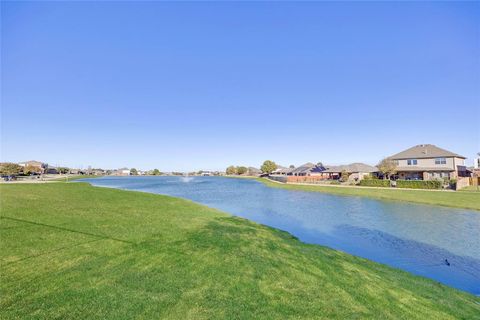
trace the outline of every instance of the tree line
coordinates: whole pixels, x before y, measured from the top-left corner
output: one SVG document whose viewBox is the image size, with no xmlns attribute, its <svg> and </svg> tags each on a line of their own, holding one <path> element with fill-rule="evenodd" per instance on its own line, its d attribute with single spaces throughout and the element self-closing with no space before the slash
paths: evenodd
<svg viewBox="0 0 480 320">
<path fill-rule="evenodd" d="M 250 173 L 248 168 L 244 166 L 236 166 L 232 165 L 226 168 L 226 174 L 229 175 L 243 175 L 249 173 Z M 265 160 L 267 161 L 264 161 L 260 168 L 260 171 L 264 174 L 269 174 L 276 170 L 278 168 L 277 164 L 273 161 L 269 160 Z"/>
</svg>

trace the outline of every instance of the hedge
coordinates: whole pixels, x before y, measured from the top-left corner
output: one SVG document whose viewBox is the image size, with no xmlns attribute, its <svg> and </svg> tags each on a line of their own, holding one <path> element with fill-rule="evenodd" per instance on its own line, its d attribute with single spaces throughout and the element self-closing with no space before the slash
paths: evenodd
<svg viewBox="0 0 480 320">
<path fill-rule="evenodd" d="M 436 180 L 397 180 L 396 183 L 396 187 L 399 188 L 422 189 L 440 189 L 442 186 L 442 181 Z"/>
<path fill-rule="evenodd" d="M 361 186 L 365 186 L 380 187 L 390 187 L 390 180 L 371 179 L 364 179 L 359 182 L 360 187 Z"/>
</svg>

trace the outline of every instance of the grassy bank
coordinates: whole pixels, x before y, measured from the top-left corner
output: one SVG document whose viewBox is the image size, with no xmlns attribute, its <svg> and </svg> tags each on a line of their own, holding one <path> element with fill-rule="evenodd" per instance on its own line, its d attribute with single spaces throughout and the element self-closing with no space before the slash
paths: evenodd
<svg viewBox="0 0 480 320">
<path fill-rule="evenodd" d="M 95 187 L 82 183 L 53 183 L 49 184 L 1 185 L 1 250 L 0 319 L 29 318 L 125 319 L 130 318 L 210 319 L 255 318 L 338 318 L 473 319 L 480 317 L 480 299 L 429 280 L 343 253 L 319 246 L 303 244 L 286 233 L 256 224 L 185 200 L 150 194 Z"/>
<path fill-rule="evenodd" d="M 264 178 L 255 178 L 259 181 L 270 187 L 280 188 L 285 189 L 327 193 L 339 195 L 352 196 L 363 196 L 387 200 L 392 200 L 413 202 L 427 204 L 453 207 L 469 209 L 480 210 L 480 193 L 474 192 L 449 192 L 403 189 L 387 189 L 359 187 L 343 187 L 323 185 L 305 185 L 277 183 Z"/>
<path fill-rule="evenodd" d="M 63 182 L 68 182 L 76 180 L 90 178 L 88 179 L 94 178 L 98 178 L 103 176 L 93 175 L 73 175 L 71 176 L 63 176 L 52 180 L 50 181 Z"/>
<path fill-rule="evenodd" d="M 470 186 L 463 188 L 458 191 L 465 192 L 480 192 L 480 187 L 478 186 Z"/>
</svg>

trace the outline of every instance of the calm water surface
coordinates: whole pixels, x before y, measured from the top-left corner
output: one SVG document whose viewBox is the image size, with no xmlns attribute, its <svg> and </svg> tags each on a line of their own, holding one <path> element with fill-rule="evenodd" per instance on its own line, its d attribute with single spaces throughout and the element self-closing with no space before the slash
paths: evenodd
<svg viewBox="0 0 480 320">
<path fill-rule="evenodd" d="M 179 177 L 106 177 L 94 179 L 84 179 L 94 185 L 162 194 L 185 198 L 207 205 L 250 220 L 287 231 L 305 242 L 323 245 L 405 270 L 475 294 L 480 296 L 480 212 L 466 210 L 388 201 L 382 201 L 359 197 L 338 196 L 312 192 L 295 191 L 270 188 L 257 181 L 245 179 L 233 179 L 217 177 L 194 177 L 187 181 Z M 446 265 L 445 258 L 450 264 Z"/>
</svg>

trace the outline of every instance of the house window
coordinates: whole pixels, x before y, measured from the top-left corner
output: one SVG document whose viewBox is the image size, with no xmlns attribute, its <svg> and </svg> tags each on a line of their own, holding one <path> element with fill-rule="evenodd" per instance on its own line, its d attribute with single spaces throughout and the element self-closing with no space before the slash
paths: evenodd
<svg viewBox="0 0 480 320">
<path fill-rule="evenodd" d="M 407 161 L 407 165 L 417 165 L 417 159 L 408 159 Z"/>
<path fill-rule="evenodd" d="M 437 165 L 446 164 L 446 158 L 435 158 L 435 164 Z"/>
</svg>

